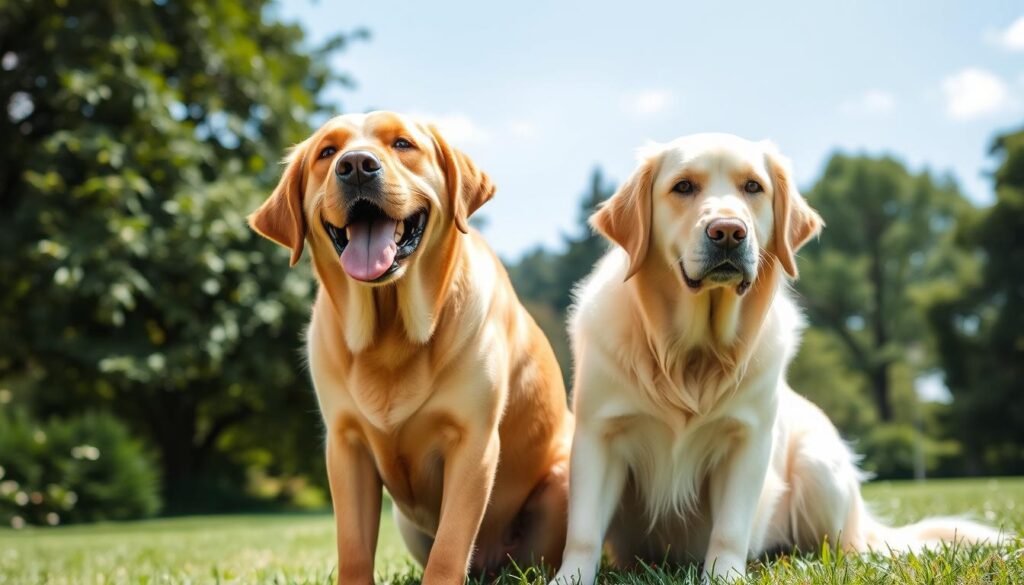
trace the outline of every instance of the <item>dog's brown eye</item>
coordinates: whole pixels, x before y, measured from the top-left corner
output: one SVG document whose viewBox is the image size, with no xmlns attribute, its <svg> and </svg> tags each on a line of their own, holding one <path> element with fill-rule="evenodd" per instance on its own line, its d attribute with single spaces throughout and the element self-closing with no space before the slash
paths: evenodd
<svg viewBox="0 0 1024 585">
<path fill-rule="evenodd" d="M 681 194 L 688 195 L 694 193 L 694 186 L 689 180 L 684 180 L 679 182 L 673 187 L 673 191 Z"/>
<path fill-rule="evenodd" d="M 332 146 L 329 146 L 322 149 L 318 155 L 318 159 L 323 159 L 331 156 L 337 152 L 336 148 Z"/>
<path fill-rule="evenodd" d="M 744 191 L 749 194 L 754 194 L 759 193 L 764 191 L 762 185 L 756 181 L 750 180 L 745 183 L 744 187 Z"/>
<path fill-rule="evenodd" d="M 412 143 L 408 140 L 403 138 L 399 138 L 393 143 L 393 147 L 397 149 L 409 149 L 413 147 Z"/>
</svg>

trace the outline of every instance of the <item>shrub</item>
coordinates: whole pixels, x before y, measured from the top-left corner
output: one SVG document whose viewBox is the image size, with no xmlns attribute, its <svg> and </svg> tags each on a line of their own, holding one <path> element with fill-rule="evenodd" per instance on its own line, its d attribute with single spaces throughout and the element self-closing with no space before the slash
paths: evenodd
<svg viewBox="0 0 1024 585">
<path fill-rule="evenodd" d="M 32 420 L 25 412 L 0 408 L 0 522 L 18 527 L 25 524 L 54 525 L 62 523 L 133 519 L 153 515 L 160 507 L 158 480 L 153 461 L 138 442 L 133 439 L 124 425 L 108 414 L 90 413 L 66 419 L 52 419 L 44 423 Z"/>
<path fill-rule="evenodd" d="M 865 456 L 862 467 L 881 479 L 908 479 L 914 477 L 915 462 L 920 448 L 926 473 L 930 476 L 947 474 L 951 463 L 955 461 L 959 453 L 959 445 L 954 441 L 940 441 L 919 432 L 911 425 L 898 423 L 876 425 L 858 445 L 859 449 Z"/>
</svg>

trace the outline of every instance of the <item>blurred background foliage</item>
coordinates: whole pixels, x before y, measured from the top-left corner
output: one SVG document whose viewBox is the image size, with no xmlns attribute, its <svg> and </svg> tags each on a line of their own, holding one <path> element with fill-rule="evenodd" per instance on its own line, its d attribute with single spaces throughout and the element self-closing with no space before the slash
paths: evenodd
<svg viewBox="0 0 1024 585">
<path fill-rule="evenodd" d="M 156 467 L 151 456 L 121 421 L 107 413 L 88 413 L 65 419 L 52 419 L 42 422 L 34 420 L 21 410 L 0 409 L 0 459 L 4 466 L 0 471 L 0 515 L 18 527 L 25 524 L 56 525 L 67 522 L 122 520 L 151 516 L 158 511 L 161 503 Z"/>
<path fill-rule="evenodd" d="M 307 270 L 289 270 L 286 255 L 250 232 L 244 217 L 262 201 L 278 178 L 283 150 L 308 134 L 311 124 L 335 111 L 321 100 L 325 88 L 350 83 L 345 76 L 326 69 L 324 55 L 366 35 L 359 30 L 314 49 L 306 46 L 301 28 L 274 21 L 264 0 L 224 2 L 123 0 L 3 2 L 0 14 L 0 100 L 7 108 L 0 124 L 0 280 L 0 375 L 9 405 L 37 418 L 44 432 L 51 417 L 71 421 L 84 410 L 108 411 L 156 452 L 165 513 L 253 506 L 245 488 L 255 467 L 273 476 L 321 477 L 321 435 L 315 402 L 299 357 L 300 335 L 307 319 L 313 284 Z M 5 463 L 8 482 L 28 482 L 27 471 Z"/>
<path fill-rule="evenodd" d="M 244 220 L 277 182 L 281 153 L 341 106 L 326 101 L 328 90 L 352 85 L 346 74 L 327 69 L 325 56 L 369 35 L 357 29 L 310 48 L 300 27 L 276 21 L 270 1 L 0 1 L 0 189 L 0 516 L 0 522 L 49 524 L 166 514 L 325 504 L 321 425 L 299 349 L 314 286 L 308 268 L 288 269 L 287 253 L 251 233 Z M 865 458 L 864 466 L 880 476 L 1024 473 L 1024 402 L 1014 396 L 1024 378 L 1024 249 L 1024 130 L 993 140 L 995 204 L 982 210 L 969 203 L 950 177 L 909 169 L 897 159 L 836 153 L 805 194 L 829 225 L 800 255 L 801 279 L 795 286 L 809 320 L 802 351 L 790 369 L 790 384 L 822 406 Z M 551 340 L 569 383 L 571 360 L 564 324 L 574 287 L 607 247 L 586 225 L 586 218 L 616 187 L 596 168 L 582 190 L 576 226 L 558 249 L 538 248 L 506 264 L 522 299 Z"/>
</svg>

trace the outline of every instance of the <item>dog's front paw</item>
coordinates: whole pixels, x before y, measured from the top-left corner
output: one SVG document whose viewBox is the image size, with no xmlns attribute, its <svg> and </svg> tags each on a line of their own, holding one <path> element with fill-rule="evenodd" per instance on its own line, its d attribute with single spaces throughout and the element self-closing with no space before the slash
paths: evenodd
<svg viewBox="0 0 1024 585">
<path fill-rule="evenodd" d="M 560 571 L 547 585 L 581 585 L 582 582 L 578 573 L 565 573 Z"/>
<path fill-rule="evenodd" d="M 549 583 L 549 585 L 593 585 L 596 579 L 597 570 L 596 566 L 589 567 L 585 564 L 567 563 L 563 563 L 562 567 L 554 578 Z"/>
<path fill-rule="evenodd" d="M 746 563 L 744 558 L 738 556 L 732 557 L 728 555 L 724 555 L 705 563 L 702 579 L 702 583 L 734 583 L 743 580 L 746 576 Z"/>
</svg>

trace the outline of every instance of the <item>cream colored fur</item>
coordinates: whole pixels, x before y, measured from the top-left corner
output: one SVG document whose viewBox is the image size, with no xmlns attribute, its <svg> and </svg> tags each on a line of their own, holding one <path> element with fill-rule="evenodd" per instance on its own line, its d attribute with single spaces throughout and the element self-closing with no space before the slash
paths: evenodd
<svg viewBox="0 0 1024 585">
<path fill-rule="evenodd" d="M 824 413 L 785 384 L 785 368 L 797 350 L 803 320 L 789 290 L 787 277 L 796 276 L 795 251 L 821 228 L 821 220 L 794 189 L 786 162 L 769 143 L 755 143 L 724 135 L 696 135 L 645 151 L 635 175 L 594 217 L 594 226 L 619 245 L 606 255 L 580 287 L 570 326 L 576 369 L 574 404 L 577 423 L 571 458 L 569 530 L 563 564 L 555 582 L 592 584 L 606 542 L 614 565 L 627 567 L 635 561 L 704 562 L 704 575 L 743 576 L 749 559 L 775 549 L 818 550 L 824 540 L 852 551 L 914 548 L 956 536 L 971 541 L 994 540 L 997 534 L 989 528 L 965 521 L 937 519 L 898 529 L 885 527 L 869 514 L 860 493 L 861 474 L 853 454 Z M 709 222 L 718 216 L 744 220 L 758 252 L 756 279 L 744 295 L 731 283 L 692 290 L 683 281 L 681 267 L 693 275 L 699 268 L 696 255 Z M 701 188 L 685 197 L 672 189 L 683 179 Z M 756 180 L 765 190 L 752 195 L 742 191 L 747 180 Z"/>
</svg>

